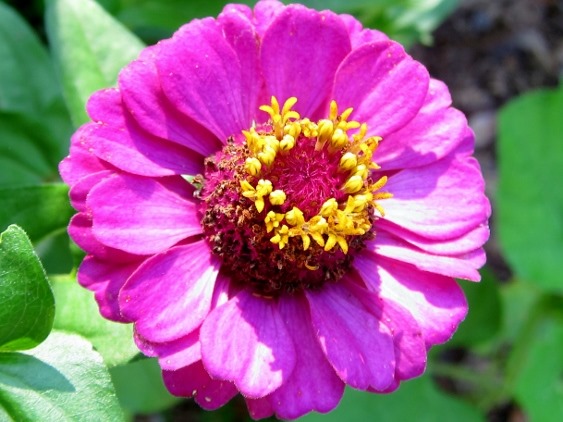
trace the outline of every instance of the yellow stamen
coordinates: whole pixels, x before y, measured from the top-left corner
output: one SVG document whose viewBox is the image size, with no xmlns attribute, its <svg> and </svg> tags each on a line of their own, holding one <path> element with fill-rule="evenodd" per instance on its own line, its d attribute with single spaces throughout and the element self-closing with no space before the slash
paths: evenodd
<svg viewBox="0 0 563 422">
<path fill-rule="evenodd" d="M 246 172 L 252 176 L 257 176 L 260 172 L 262 165 L 260 161 L 257 158 L 253 157 L 248 157 L 245 161 L 245 168 Z"/>
<path fill-rule="evenodd" d="M 389 192 L 380 192 L 387 182 L 387 176 L 380 177 L 375 183 L 371 183 L 370 172 L 380 168 L 372 159 L 381 139 L 376 136 L 368 136 L 367 124 L 349 119 L 354 109 L 348 108 L 339 114 L 337 102 L 331 101 L 328 118 L 313 122 L 300 116 L 293 108 L 298 100 L 294 97 L 288 98 L 281 107 L 277 99 L 272 96 L 270 105 L 264 105 L 259 108 L 268 114 L 270 130 L 258 132 L 254 126 L 243 133 L 250 154 L 243 165 L 249 179 L 240 182 L 242 196 L 252 200 L 258 212 L 264 212 L 266 195 L 272 207 L 283 205 L 292 199 L 287 195 L 288 190 L 274 189 L 270 180 L 260 179 L 256 182 L 260 174 L 267 174 L 276 164 L 279 154 L 286 156 L 303 143 L 314 142 L 315 151 L 322 151 L 326 145 L 328 154 L 340 156 L 337 169 L 348 177 L 340 188 L 346 195 L 346 200 L 326 199 L 317 213 L 307 220 L 302 210 L 295 206 L 284 214 L 268 209 L 264 221 L 266 232 L 274 234 L 270 241 L 282 249 L 294 238 L 300 239 L 303 252 L 317 246 L 328 252 L 338 247 L 347 255 L 351 236 L 363 236 L 371 229 L 374 209 L 383 217 L 385 212 L 378 201 L 393 197 Z M 319 266 L 304 264 L 308 269 L 315 270 Z M 347 132 L 353 129 L 359 129 L 352 135 Z"/>
<path fill-rule="evenodd" d="M 285 202 L 286 198 L 286 193 L 282 190 L 275 190 L 270 193 L 269 198 L 271 204 L 274 205 L 281 205 Z"/>
</svg>

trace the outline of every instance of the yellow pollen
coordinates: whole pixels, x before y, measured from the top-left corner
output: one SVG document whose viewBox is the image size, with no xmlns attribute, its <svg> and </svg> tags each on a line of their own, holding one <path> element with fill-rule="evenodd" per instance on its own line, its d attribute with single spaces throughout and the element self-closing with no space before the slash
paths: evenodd
<svg viewBox="0 0 563 422">
<path fill-rule="evenodd" d="M 371 229 L 375 211 L 384 217 L 384 208 L 377 202 L 392 197 L 391 193 L 380 191 L 387 183 L 386 175 L 374 181 L 372 171 L 380 168 L 372 159 L 381 139 L 377 136 L 368 136 L 367 124 L 350 119 L 354 109 L 348 107 L 340 114 L 335 100 L 330 103 L 328 118 L 313 122 L 307 118 L 303 118 L 293 109 L 298 99 L 294 97 L 288 98 L 281 107 L 276 97 L 272 97 L 270 105 L 264 105 L 259 108 L 270 116 L 267 125 L 272 129 L 263 131 L 254 127 L 242 132 L 249 152 L 244 164 L 244 169 L 248 176 L 240 182 L 241 194 L 253 202 L 258 212 L 267 211 L 263 221 L 267 232 L 273 234 L 270 241 L 282 250 L 290 242 L 300 241 L 303 252 L 313 248 L 320 248 L 327 252 L 338 247 L 344 254 L 348 254 L 351 237 L 364 235 Z M 316 151 L 339 157 L 339 170 L 348 177 L 340 188 L 346 199 L 327 198 L 320 207 L 318 213 L 307 220 L 302 210 L 295 206 L 291 206 L 291 198 L 286 194 L 287 190 L 275 189 L 274 184 L 277 180 L 260 179 L 260 174 L 275 165 L 278 154 L 285 155 L 290 154 L 308 139 L 314 143 Z M 284 213 L 275 212 L 277 206 L 289 203 L 292 209 Z M 307 263 L 306 268 L 316 270 L 318 266 Z M 270 206 L 264 201 L 268 196 Z"/>
</svg>

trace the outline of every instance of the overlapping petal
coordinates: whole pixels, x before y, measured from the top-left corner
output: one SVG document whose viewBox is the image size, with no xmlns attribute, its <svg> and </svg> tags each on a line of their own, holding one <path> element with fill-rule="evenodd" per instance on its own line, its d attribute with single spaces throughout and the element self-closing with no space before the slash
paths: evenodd
<svg viewBox="0 0 563 422">
<path fill-rule="evenodd" d="M 178 242 L 190 236 L 201 233 L 202 230 L 196 212 L 196 204 L 186 199 L 190 195 L 186 182 L 186 194 L 182 197 L 168 187 L 166 181 L 162 181 L 126 175 L 116 175 L 98 184 L 90 193 L 87 200 L 87 206 L 92 210 L 93 226 L 93 234 L 101 242 L 108 246 L 135 254 L 152 254 L 164 251 Z"/>
<path fill-rule="evenodd" d="M 147 260 L 128 280 L 120 292 L 119 300 L 121 310 L 124 316 L 135 322 L 135 329 L 142 337 L 154 342 L 164 342 L 178 339 L 187 335 L 199 327 L 205 319 L 211 308 L 214 286 L 220 264 L 203 241 L 192 243 L 172 248 Z M 158 302 L 153 299 L 159 297 Z"/>
<path fill-rule="evenodd" d="M 328 105 L 330 89 L 338 66 L 351 49 L 349 38 L 345 27 L 336 15 L 328 11 L 316 12 L 299 5 L 291 5 L 281 11 L 264 34 L 261 52 L 261 62 L 268 93 L 283 101 L 291 97 L 297 97 L 299 100 L 295 108 L 302 115 L 315 119 L 319 117 L 318 111 L 325 113 Z"/>
<path fill-rule="evenodd" d="M 355 49 L 342 61 L 335 76 L 334 89 L 332 96 L 343 108 L 354 107 L 354 119 L 368 124 L 370 134 L 384 137 L 401 128 L 414 118 L 420 109 L 428 92 L 429 76 L 425 67 L 408 56 L 401 45 L 392 41 L 380 41 L 361 45 Z"/>
<path fill-rule="evenodd" d="M 321 291 L 314 291 L 305 293 L 310 304 L 312 324 L 319 338 L 321 346 L 327 358 L 340 378 L 349 385 L 355 388 L 365 390 L 372 387 L 378 390 L 383 390 L 393 382 L 395 367 L 395 361 L 392 336 L 387 327 L 373 314 L 367 310 L 352 293 L 341 284 L 325 286 Z M 379 359 L 371 359 L 374 354 Z"/>
<path fill-rule="evenodd" d="M 202 356 L 205 367 L 214 378 L 232 381 L 243 395 L 252 398 L 261 398 L 271 393 L 281 386 L 294 369 L 296 357 L 296 350 L 275 302 L 270 299 L 255 296 L 247 290 L 243 290 L 228 302 L 213 311 L 205 321 L 201 329 Z"/>
<path fill-rule="evenodd" d="M 243 94 L 243 88 L 248 87 L 252 81 L 243 81 L 243 76 L 248 79 L 252 74 L 243 70 L 235 52 L 224 37 L 220 25 L 213 19 L 193 21 L 179 30 L 172 39 L 162 41 L 159 54 L 155 59 L 162 90 L 176 109 L 185 114 L 209 130 L 223 143 L 231 136 L 251 126 L 253 113 L 248 107 L 248 95 Z"/>
</svg>

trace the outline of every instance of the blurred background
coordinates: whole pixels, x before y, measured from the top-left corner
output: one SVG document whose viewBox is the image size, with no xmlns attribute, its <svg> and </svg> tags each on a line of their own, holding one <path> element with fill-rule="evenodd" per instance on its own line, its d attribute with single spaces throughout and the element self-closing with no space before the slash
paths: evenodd
<svg viewBox="0 0 563 422">
<path fill-rule="evenodd" d="M 309 415 L 303 421 L 377 420 L 382 421 L 563 421 L 563 186 L 563 90 L 559 84 L 563 75 L 563 0 L 311 0 L 301 2 L 311 7 L 355 15 L 368 27 L 379 29 L 404 44 L 411 55 L 426 66 L 432 76 L 447 83 L 453 98 L 453 105 L 465 113 L 476 136 L 476 154 L 487 182 L 487 193 L 493 204 L 492 233 L 486 248 L 489 256 L 481 284 L 462 283 L 469 300 L 469 316 L 449 343 L 431 350 L 427 372 L 422 378 L 404 383 L 397 392 L 383 397 L 348 390 L 340 407 L 329 415 Z M 68 140 L 75 126 L 58 87 L 66 75 L 58 62 L 62 55 L 45 28 L 45 1 L 0 0 L 0 232 L 13 222 L 26 229 L 54 285 L 55 298 L 61 305 L 55 316 L 55 328 L 69 329 L 63 317 L 65 300 L 76 293 L 57 285 L 58 277 L 68 278 L 80 257 L 73 249 L 64 230 L 71 212 L 62 194 L 56 207 L 47 211 L 36 199 L 12 196 L 19 186 L 41 186 L 58 181 L 57 164 L 68 152 Z M 217 412 L 205 412 L 192 402 L 171 397 L 163 387 L 158 366 L 150 359 L 133 358 L 131 362 L 108 365 L 119 400 L 130 421 L 244 421 L 248 419 L 243 399 L 236 399 Z M 171 35 L 178 27 L 196 17 L 216 16 L 227 2 L 212 0 L 97 0 L 105 10 L 148 45 Z M 33 55 L 53 64 L 55 68 L 38 76 Z M 32 220 L 37 213 L 55 216 L 47 227 Z M 81 295 L 88 312 L 96 313 L 92 297 Z M 92 333 L 79 327 L 75 329 L 103 350 Z M 30 84 L 40 91 L 35 98 L 25 96 Z M 31 80 L 23 80 L 23 75 L 33 75 Z M 42 94 L 50 98 L 42 105 Z M 38 122 L 38 112 L 46 119 Z M 16 46 L 25 41 L 24 49 Z"/>
</svg>

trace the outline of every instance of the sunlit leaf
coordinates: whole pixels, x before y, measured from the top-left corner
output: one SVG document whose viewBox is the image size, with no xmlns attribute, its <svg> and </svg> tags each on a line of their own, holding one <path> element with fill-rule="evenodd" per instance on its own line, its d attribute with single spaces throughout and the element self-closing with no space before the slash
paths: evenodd
<svg viewBox="0 0 563 422">
<path fill-rule="evenodd" d="M 35 347 L 47 337 L 51 329 L 55 311 L 54 298 L 40 262 L 31 244 L 24 231 L 17 226 L 11 226 L 0 235 L 0 352 L 30 349 Z"/>
<path fill-rule="evenodd" d="M 94 351 L 90 343 L 76 335 L 53 331 L 47 340 L 33 350 L 23 353 L 8 353 L 0 354 L 0 409 L 10 416 L 6 420 L 29 422 L 43 421 L 50 422 L 73 422 L 122 421 L 123 417 L 107 370 L 99 354 Z"/>
<path fill-rule="evenodd" d="M 563 87 L 556 90 L 544 90 L 525 95 L 513 101 L 501 111 L 499 123 L 499 178 L 497 198 L 497 222 L 500 239 L 506 257 L 519 278 L 531 282 L 545 290 L 563 292 L 561 277 L 563 270 L 563 189 L 558 188 L 558 182 L 563 180 L 563 143 L 560 138 L 563 131 Z"/>
</svg>

